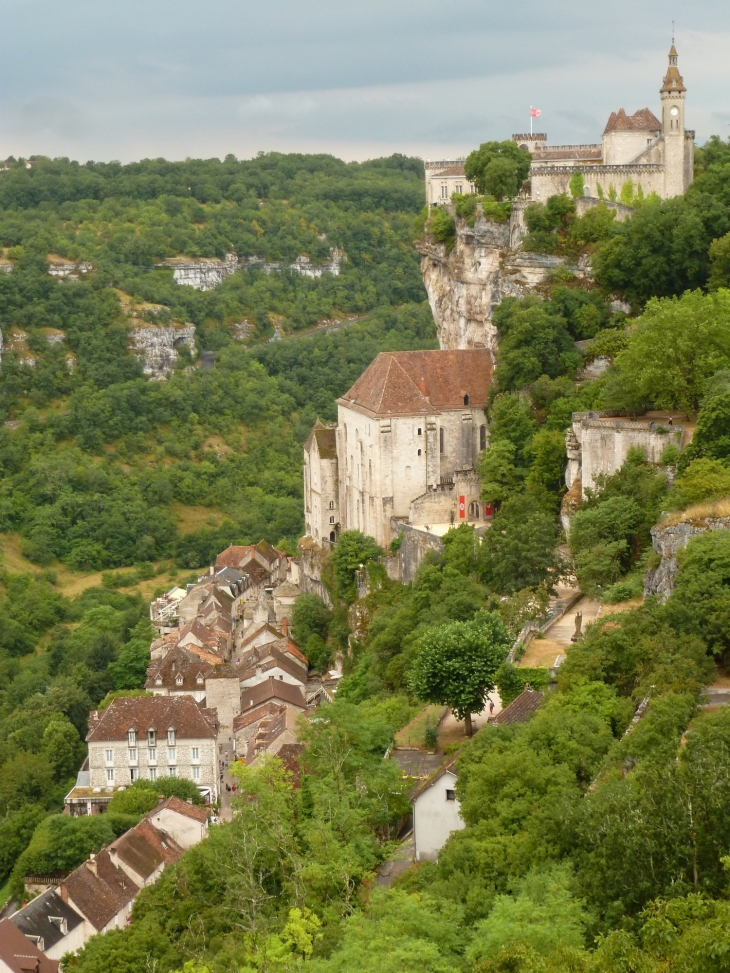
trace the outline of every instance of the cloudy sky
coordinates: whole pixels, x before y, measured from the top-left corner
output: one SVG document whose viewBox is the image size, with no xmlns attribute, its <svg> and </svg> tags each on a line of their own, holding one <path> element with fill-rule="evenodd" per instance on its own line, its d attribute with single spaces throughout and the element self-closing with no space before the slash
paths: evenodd
<svg viewBox="0 0 730 973">
<path fill-rule="evenodd" d="M 646 105 L 658 113 L 659 91 L 671 37 L 671 17 L 677 16 L 676 41 L 687 88 L 687 123 L 702 141 L 712 134 L 730 135 L 730 4 L 725 0 L 685 0 L 673 8 L 663 0 L 617 0 L 601 5 L 581 0 L 174 0 L 0 0 L 0 157 L 39 154 L 95 160 L 234 155 L 244 158 L 266 150 L 331 152 L 350 160 L 401 151 L 429 158 L 456 156 L 483 141 L 527 130 L 531 103 L 543 110 L 539 125 L 553 143 L 598 141 L 609 113 L 623 105 L 630 113 Z"/>
</svg>

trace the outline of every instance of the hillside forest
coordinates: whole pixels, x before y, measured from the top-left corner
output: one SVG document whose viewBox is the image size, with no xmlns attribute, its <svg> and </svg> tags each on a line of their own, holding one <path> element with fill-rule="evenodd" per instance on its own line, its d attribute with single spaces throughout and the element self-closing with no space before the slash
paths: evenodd
<svg viewBox="0 0 730 973">
<path fill-rule="evenodd" d="M 594 282 L 580 285 L 570 271 L 556 272 L 544 296 L 505 300 L 495 313 L 500 343 L 488 416 L 491 441 L 480 462 L 485 499 L 496 504 L 494 523 L 480 544 L 469 526 L 448 532 L 443 555 L 427 557 L 411 586 L 388 580 L 373 542 L 355 532 L 341 535 L 326 575 L 333 608 L 308 595 L 296 602 L 294 636 L 321 663 L 346 650 L 347 672 L 335 701 L 300 731 L 307 745 L 298 789 L 276 758 L 239 771 L 237 813 L 139 896 L 130 927 L 93 938 L 65 967 L 84 973 L 252 973 L 256 971 L 481 973 L 721 973 L 728 954 L 730 712 L 700 707 L 701 691 L 729 661 L 730 533 L 720 530 L 696 537 L 681 555 L 674 591 L 666 602 L 640 597 L 653 523 L 725 510 L 730 492 L 730 145 L 715 139 L 698 152 L 697 181 L 680 201 L 638 200 L 633 218 L 617 225 L 606 207 L 579 219 L 568 195 L 532 209 L 526 247 L 593 258 Z M 18 897 L 28 869 L 72 867 L 141 815 L 145 800 L 121 802 L 102 825 L 61 823 L 60 804 L 82 757 L 87 713 L 114 693 L 140 691 L 151 636 L 144 597 L 203 568 L 224 545 L 266 538 L 292 552 L 301 531 L 301 446 L 315 418 L 333 419 L 334 401 L 381 349 L 436 347 L 413 240 L 424 228 L 420 163 L 399 157 L 354 166 L 325 157 L 264 156 L 256 159 L 121 166 L 42 160 L 0 172 L 0 236 L 13 272 L 0 275 L 0 325 L 3 333 L 0 527 L 7 547 L 0 602 L 0 880 Z M 430 700 L 426 665 L 440 647 L 478 641 L 489 649 L 492 677 L 506 701 L 548 674 L 505 664 L 506 651 L 527 618 L 542 617 L 556 580 L 570 573 L 603 604 L 601 617 L 571 650 L 542 708 L 528 724 L 484 728 L 459 749 L 457 793 L 466 827 L 451 837 L 437 862 L 410 868 L 388 889 L 374 882 L 374 871 L 390 854 L 409 807 L 409 783 L 384 756 L 394 737 Z M 605 408 L 669 410 L 697 421 L 692 446 L 680 454 L 669 445 L 658 467 L 635 451 L 576 511 L 566 537 L 558 517 L 564 493 L 565 433 L 573 410 Z M 167 383 L 148 382 L 127 346 L 128 325 L 119 294 L 165 307 L 170 320 L 194 322 L 198 349 L 217 351 L 214 369 L 193 368 L 184 355 Z M 323 262 L 332 245 L 348 254 L 339 278 L 310 279 L 243 269 L 207 294 L 177 287 L 159 261 L 168 256 L 241 254 L 292 261 L 301 252 Z M 55 280 L 46 273 L 49 253 L 93 263 L 85 280 Z M 318 322 L 352 315 L 363 319 L 330 334 L 295 336 Z M 364 563 L 371 583 L 354 631 L 355 571 Z M 23 329 L 36 364 L 6 342 L 13 328 Z M 238 343 L 233 325 L 244 316 L 256 324 L 251 340 Z M 586 377 L 586 366 L 600 356 L 611 364 L 599 378 Z M 495 192 L 483 201 L 500 219 L 505 205 Z M 90 581 L 78 594 L 63 586 L 70 575 Z M 47 328 L 63 331 L 63 343 L 48 344 Z M 289 337 L 269 342 L 278 322 Z"/>
</svg>

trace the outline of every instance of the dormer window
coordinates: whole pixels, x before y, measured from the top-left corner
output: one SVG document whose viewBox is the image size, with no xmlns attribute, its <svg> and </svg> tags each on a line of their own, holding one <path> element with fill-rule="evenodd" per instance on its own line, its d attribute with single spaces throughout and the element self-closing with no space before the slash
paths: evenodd
<svg viewBox="0 0 730 973">
<path fill-rule="evenodd" d="M 156 731 L 150 728 L 148 731 L 148 746 L 154 748 L 156 745 Z"/>
<path fill-rule="evenodd" d="M 203 675 L 198 675 L 196 679 L 196 683 L 199 685 L 203 685 L 204 684 L 204 680 L 202 676 Z"/>
<path fill-rule="evenodd" d="M 128 745 L 132 748 L 136 746 L 136 731 L 133 729 L 128 729 Z"/>
<path fill-rule="evenodd" d="M 167 732 L 167 742 L 169 747 L 175 747 L 175 729 L 169 728 Z"/>
<path fill-rule="evenodd" d="M 183 679 L 182 675 L 179 674 L 176 678 L 176 685 L 178 686 L 182 686 L 183 684 Z"/>
<path fill-rule="evenodd" d="M 159 675 L 155 680 L 155 685 L 160 686 L 162 685 L 163 681 L 161 677 Z"/>
</svg>

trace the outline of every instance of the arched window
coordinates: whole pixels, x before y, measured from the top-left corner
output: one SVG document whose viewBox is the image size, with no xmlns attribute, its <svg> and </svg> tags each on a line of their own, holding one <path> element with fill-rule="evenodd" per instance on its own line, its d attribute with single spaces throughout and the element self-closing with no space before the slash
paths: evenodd
<svg viewBox="0 0 730 973">
<path fill-rule="evenodd" d="M 418 436 L 422 436 L 422 427 L 418 427 L 418 428 L 417 432 Z"/>
<path fill-rule="evenodd" d="M 468 394 L 465 394 L 463 400 L 464 406 L 469 406 L 470 402 L 470 398 Z"/>
<path fill-rule="evenodd" d="M 479 447 L 481 451 L 485 450 L 487 445 L 486 425 L 481 425 L 479 429 Z"/>
<path fill-rule="evenodd" d="M 334 543 L 336 540 L 336 534 L 334 530 L 330 532 L 329 538 L 331 543 Z"/>
<path fill-rule="evenodd" d="M 334 509 L 335 505 L 334 501 L 331 500 L 329 503 L 329 509 L 332 510 Z"/>
<path fill-rule="evenodd" d="M 439 432 L 439 438 L 440 452 L 442 455 L 445 451 L 445 431 L 444 427 L 440 427 Z"/>
<path fill-rule="evenodd" d="M 335 522 L 335 520 L 334 516 L 330 516 L 329 520 L 330 524 L 334 524 Z"/>
<path fill-rule="evenodd" d="M 420 457 L 422 454 L 422 449 L 419 448 L 417 452 L 417 455 Z"/>
<path fill-rule="evenodd" d="M 468 510 L 469 519 L 476 520 L 480 520 L 480 506 L 478 502 L 470 502 Z"/>
</svg>

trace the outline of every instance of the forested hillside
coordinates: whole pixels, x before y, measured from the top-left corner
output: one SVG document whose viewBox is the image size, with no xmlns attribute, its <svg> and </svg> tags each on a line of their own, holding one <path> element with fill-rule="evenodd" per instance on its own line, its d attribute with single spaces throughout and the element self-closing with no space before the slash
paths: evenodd
<svg viewBox="0 0 730 973">
<path fill-rule="evenodd" d="M 238 813 L 139 895 L 130 927 L 95 938 L 67 966 L 81 973 L 282 973 L 302 969 L 321 973 L 722 973 L 728 957 L 730 707 L 701 708 L 701 691 L 730 663 L 730 546 L 726 529 L 696 537 L 680 556 L 674 594 L 664 603 L 640 596 L 653 523 L 720 509 L 730 492 L 730 293 L 722 276 L 730 145 L 711 143 L 694 196 L 666 203 L 649 199 L 620 227 L 604 211 L 578 222 L 567 197 L 534 212 L 534 248 L 593 255 L 600 279 L 586 288 L 558 272 L 540 297 L 504 301 L 495 314 L 500 343 L 488 412 L 490 441 L 481 464 L 484 497 L 497 507 L 493 525 L 480 543 L 466 525 L 446 534 L 444 554 L 428 556 L 411 586 L 389 581 L 373 541 L 355 532 L 342 534 L 325 571 L 334 607 L 305 595 L 294 610 L 294 637 L 322 665 L 344 650 L 347 668 L 335 701 L 301 727 L 306 748 L 298 790 L 276 758 L 239 770 Z M 424 304 L 408 227 L 421 202 L 417 164 L 400 158 L 355 167 L 316 158 L 266 157 L 247 162 L 76 167 L 56 162 L 0 173 L 14 193 L 3 224 L 32 228 L 24 238 L 5 236 L 14 272 L 0 278 L 3 332 L 17 321 L 39 349 L 35 370 L 12 354 L 3 362 L 6 414 L 21 424 L 1 432 L 3 531 L 17 533 L 35 576 L 3 575 L 0 800 L 0 864 L 16 890 L 24 867 L 78 863 L 125 823 L 126 803 L 104 831 L 63 830 L 53 815 L 79 752 L 87 712 L 109 692 L 140 687 L 150 638 L 142 598 L 118 592 L 119 576 L 72 598 L 60 594 L 58 571 L 137 565 L 134 578 L 180 578 L 234 538 L 293 542 L 301 525 L 300 449 L 314 417 L 333 418 L 334 400 L 381 348 L 433 347 L 433 322 Z M 387 889 L 373 879 L 407 815 L 409 784 L 385 756 L 397 731 L 434 698 L 457 708 L 474 676 L 475 645 L 484 655 L 481 679 L 511 700 L 527 682 L 546 686 L 547 670 L 505 664 L 506 650 L 527 619 L 544 618 L 549 591 L 569 571 L 602 606 L 600 618 L 569 651 L 553 691 L 529 723 L 486 727 L 459 744 L 457 793 L 465 826 L 448 841 L 437 862 L 411 867 Z M 697 422 L 693 444 L 681 455 L 669 448 L 657 467 L 637 450 L 581 504 L 565 536 L 558 516 L 564 495 L 565 433 L 572 410 L 665 408 Z M 112 286 L 136 299 L 165 304 L 171 319 L 195 321 L 199 348 L 219 351 L 214 369 L 190 371 L 185 359 L 167 383 L 149 383 L 126 350 L 127 322 Z M 154 261 L 175 252 L 199 253 L 204 234 L 210 256 L 235 245 L 266 258 L 291 259 L 304 250 L 322 261 L 333 244 L 349 253 L 341 277 L 315 280 L 243 270 L 207 295 L 178 288 Z M 266 343 L 275 314 L 293 331 L 324 316 L 358 311 L 368 318 L 332 334 Z M 48 251 L 90 260 L 96 268 L 86 281 L 53 281 L 44 270 Z M 242 314 L 257 322 L 251 348 L 234 343 L 230 326 Z M 64 347 L 42 344 L 43 327 L 60 328 L 78 364 L 68 373 Z M 338 237 L 334 213 L 374 232 Z M 610 360 L 608 372 L 591 379 L 582 369 L 596 357 Z M 359 570 L 369 575 L 370 592 L 355 608 Z M 633 317 L 610 308 L 617 294 L 631 300 Z M 274 221 L 257 242 L 245 235 L 265 227 L 255 210 Z M 621 264 L 623 277 L 604 284 L 604 268 Z M 677 284 L 665 290 L 667 247 Z M 139 236 L 148 248 L 139 263 L 130 259 Z M 126 217 L 147 212 L 145 228 Z"/>
</svg>

